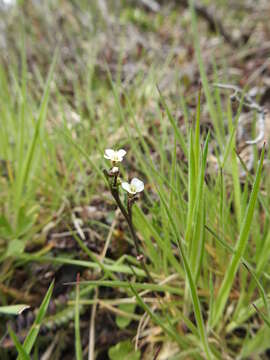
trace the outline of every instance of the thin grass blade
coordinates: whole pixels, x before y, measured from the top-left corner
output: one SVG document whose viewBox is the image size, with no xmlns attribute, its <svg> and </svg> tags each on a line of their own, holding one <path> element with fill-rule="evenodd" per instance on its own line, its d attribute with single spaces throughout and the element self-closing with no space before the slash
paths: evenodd
<svg viewBox="0 0 270 360">
<path fill-rule="evenodd" d="M 80 332 L 80 304 L 79 306 L 80 298 L 80 283 L 79 281 L 80 277 L 78 273 L 77 277 L 76 288 L 75 307 L 75 313 L 74 311 L 75 317 L 75 321 L 74 319 L 75 325 L 75 344 L 76 356 L 76 360 L 82 360 L 83 358 L 82 352 L 82 348 Z"/>
<path fill-rule="evenodd" d="M 255 179 L 247 209 L 242 223 L 240 231 L 239 238 L 235 247 L 235 251 L 232 257 L 221 286 L 214 306 L 214 310 L 212 324 L 211 324 L 213 328 L 219 321 L 221 317 L 227 302 L 230 291 L 234 281 L 235 277 L 237 271 L 242 257 L 246 248 L 247 244 L 253 217 L 255 207 L 259 191 L 262 170 L 264 157 L 265 147 L 264 147 L 262 152 Z"/>
<path fill-rule="evenodd" d="M 177 229 L 167 205 L 163 197 L 160 192 L 158 192 L 162 203 L 165 209 L 170 223 L 172 227 L 174 236 L 180 252 L 181 258 L 182 259 L 187 278 L 193 304 L 193 308 L 198 329 L 204 352 L 207 359 L 212 359 L 212 354 L 208 342 L 206 330 L 204 324 L 200 303 L 200 302 L 194 280 L 191 271 L 189 263 L 178 235 Z"/>
<path fill-rule="evenodd" d="M 27 354 L 30 354 L 38 335 L 42 321 L 47 311 L 52 294 L 53 289 L 54 285 L 54 281 L 53 281 L 50 286 L 46 294 L 40 307 L 35 320 L 24 342 L 23 346 Z"/>
<path fill-rule="evenodd" d="M 18 359 L 23 360 L 31 360 L 30 356 L 29 356 L 24 348 L 18 339 L 16 335 L 11 328 L 12 327 L 8 327 L 8 331 L 11 338 L 14 344 L 19 355 L 18 354 Z"/>
</svg>

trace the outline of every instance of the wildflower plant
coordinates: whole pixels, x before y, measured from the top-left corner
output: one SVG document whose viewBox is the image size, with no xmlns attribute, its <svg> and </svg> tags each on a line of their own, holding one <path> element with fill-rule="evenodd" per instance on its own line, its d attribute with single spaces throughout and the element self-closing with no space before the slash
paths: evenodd
<svg viewBox="0 0 270 360">
<path fill-rule="evenodd" d="M 119 162 L 122 162 L 126 153 L 126 151 L 122 149 L 118 150 L 106 149 L 104 153 L 104 158 L 111 161 L 111 168 L 108 170 L 104 169 L 103 172 L 107 180 L 109 187 L 111 193 L 115 201 L 126 221 L 128 225 L 130 232 L 131 236 L 133 240 L 136 251 L 137 258 L 140 262 L 142 267 L 150 281 L 153 282 L 153 279 L 149 271 L 146 266 L 145 262 L 144 257 L 140 250 L 139 240 L 136 234 L 133 223 L 132 218 L 132 207 L 134 203 L 138 198 L 136 195 L 144 190 L 144 182 L 137 178 L 133 178 L 130 183 L 126 182 L 127 181 L 121 182 L 119 175 L 120 173 L 119 167 L 114 166 Z M 120 187 L 128 193 L 127 203 L 126 207 L 120 197 Z"/>
</svg>

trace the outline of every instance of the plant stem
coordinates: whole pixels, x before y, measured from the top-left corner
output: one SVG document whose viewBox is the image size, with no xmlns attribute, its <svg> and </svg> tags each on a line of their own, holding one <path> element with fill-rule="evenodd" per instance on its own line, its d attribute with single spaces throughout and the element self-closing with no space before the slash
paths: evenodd
<svg viewBox="0 0 270 360">
<path fill-rule="evenodd" d="M 110 191 L 118 206 L 126 221 L 134 243 L 138 260 L 140 261 L 142 268 L 145 272 L 150 282 L 154 283 L 153 277 L 151 275 L 146 266 L 144 259 L 144 257 L 141 257 L 139 242 L 138 238 L 135 231 L 132 220 L 132 202 L 130 198 L 128 201 L 128 210 L 125 208 L 119 196 L 119 191 L 117 185 L 117 176 L 119 175 L 114 176 L 114 178 L 113 182 L 110 181 L 110 177 L 108 172 L 106 171 L 108 170 L 103 170 L 105 176 L 107 180 L 109 185 Z"/>
</svg>

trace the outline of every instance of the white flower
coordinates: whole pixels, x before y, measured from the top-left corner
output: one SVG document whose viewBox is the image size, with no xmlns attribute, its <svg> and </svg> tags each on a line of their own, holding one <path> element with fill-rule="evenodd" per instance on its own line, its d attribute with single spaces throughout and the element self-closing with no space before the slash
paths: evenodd
<svg viewBox="0 0 270 360">
<path fill-rule="evenodd" d="M 114 174 L 119 172 L 119 168 L 118 167 L 114 167 L 110 170 L 111 172 L 112 173 Z"/>
<path fill-rule="evenodd" d="M 105 151 L 104 158 L 108 159 L 115 163 L 116 162 L 122 162 L 123 159 L 126 154 L 126 151 L 122 149 L 116 151 L 112 149 L 106 149 Z"/>
<path fill-rule="evenodd" d="M 144 189 L 144 183 L 140 180 L 136 178 L 133 178 L 131 181 L 131 183 L 126 182 L 122 182 L 122 188 L 128 192 L 129 193 L 133 195 L 135 195 L 135 194 L 143 191 Z"/>
</svg>

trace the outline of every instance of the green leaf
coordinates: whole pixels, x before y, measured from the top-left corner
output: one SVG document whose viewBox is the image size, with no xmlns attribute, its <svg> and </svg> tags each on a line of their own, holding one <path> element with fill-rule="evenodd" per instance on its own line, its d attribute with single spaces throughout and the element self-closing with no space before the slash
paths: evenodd
<svg viewBox="0 0 270 360">
<path fill-rule="evenodd" d="M 256 311 L 262 318 L 269 329 L 270 329 L 270 320 L 264 313 L 259 310 L 255 304 L 252 304 Z"/>
<path fill-rule="evenodd" d="M 250 198 L 246 211 L 245 216 L 241 225 L 240 233 L 239 238 L 235 247 L 235 251 L 233 254 L 229 265 L 219 291 L 218 296 L 214 305 L 212 322 L 211 326 L 214 327 L 219 321 L 221 317 L 228 299 L 231 288 L 235 279 L 235 276 L 239 266 L 242 257 L 246 248 L 247 244 L 252 223 L 253 216 L 258 195 L 260 186 L 260 182 L 263 164 L 265 148 L 264 146 L 261 156 L 259 165 L 257 170 L 256 175 L 255 181 L 253 186 Z"/>
<path fill-rule="evenodd" d="M 194 279 L 196 283 L 200 270 L 201 263 L 204 251 L 204 213 L 204 182 L 207 159 L 209 137 L 209 133 L 207 135 L 202 153 L 202 158 L 199 172 L 199 164 L 197 165 L 198 171 L 199 176 L 197 180 L 196 188 L 194 189 L 195 195 L 195 200 L 193 213 L 192 220 L 192 224 L 194 224 L 193 236 L 189 241 L 189 258 L 191 271 L 194 275 Z M 199 144 L 197 144 L 198 149 L 196 151 L 198 152 L 197 157 L 199 157 Z M 200 162 L 198 158 L 196 162 Z"/>
<path fill-rule="evenodd" d="M 252 276 L 255 281 L 256 284 L 261 297 L 264 304 L 265 310 L 266 310 L 268 315 L 269 315 L 269 308 L 267 299 L 267 295 L 263 287 L 256 274 L 251 267 L 248 262 L 243 261 L 243 264 Z M 267 317 L 266 319 L 262 316 L 265 321 L 266 322 L 269 324 L 269 319 L 268 322 L 267 321 Z M 253 306 L 256 308 L 256 305 Z"/>
<path fill-rule="evenodd" d="M 206 69 L 201 52 L 199 35 L 200 33 L 198 29 L 196 12 L 194 4 L 194 0 L 188 0 L 191 17 L 191 23 L 193 35 L 193 42 L 195 51 L 196 59 L 198 63 L 200 72 L 202 85 L 206 99 L 210 115 L 213 122 L 214 127 L 218 143 L 221 149 L 223 148 L 224 141 L 221 130 L 221 125 L 218 118 L 218 112 L 214 101 L 214 97 L 211 92 L 209 82 L 207 76 Z"/>
<path fill-rule="evenodd" d="M 28 333 L 23 345 L 24 348 L 27 354 L 31 354 L 30 353 L 38 335 L 42 321 L 47 311 L 52 294 L 53 289 L 54 285 L 54 281 L 53 281 L 50 286 L 46 294 L 40 307 L 35 320 L 29 332 Z M 17 360 L 21 359 L 22 358 L 18 357 Z"/>
<path fill-rule="evenodd" d="M 181 337 L 177 332 L 174 327 L 171 327 L 169 322 L 167 323 L 157 314 L 153 312 L 151 308 L 145 303 L 136 290 L 134 286 L 130 283 L 129 285 L 132 291 L 136 297 L 138 305 L 139 305 L 144 309 L 154 322 L 160 326 L 167 335 L 177 342 L 180 347 L 182 346 L 182 342 L 183 340 Z"/>
<path fill-rule="evenodd" d="M 261 358 L 260 355 L 261 354 L 266 351 L 267 348 L 269 348 L 269 344 L 270 330 L 267 326 L 263 326 L 256 332 L 252 338 L 243 345 L 241 352 L 239 356 L 239 359 L 256 359 L 255 355 L 257 355 L 257 359 Z"/>
<path fill-rule="evenodd" d="M 14 315 L 18 315 L 22 313 L 22 312 L 30 307 L 29 305 L 21 304 L 16 304 L 18 305 L 1 306 L 0 308 L 0 312 L 1 314 Z"/>
<path fill-rule="evenodd" d="M 198 330 L 204 351 L 207 359 L 212 359 L 212 354 L 209 345 L 206 331 L 202 314 L 200 302 L 195 283 L 190 267 L 188 260 L 181 242 L 177 228 L 170 211 L 167 205 L 165 200 L 160 191 L 158 191 L 159 196 L 167 214 L 168 219 L 170 224 L 173 231 L 174 236 L 180 252 L 181 259 L 182 259 L 186 275 L 193 304 L 193 308 L 197 325 L 198 326 Z"/>
<path fill-rule="evenodd" d="M 41 256 L 38 254 L 27 254 L 23 253 L 18 257 L 20 260 L 32 262 L 35 261 L 48 263 L 55 264 L 69 264 L 88 268 L 93 269 L 100 269 L 100 263 L 88 261 L 73 259 L 67 257 L 63 257 L 57 256 L 59 257 L 47 256 Z M 129 274 L 134 274 L 134 270 L 137 275 L 143 277 L 145 276 L 145 272 L 141 269 L 137 267 L 133 266 L 133 270 L 129 267 L 131 266 L 114 263 L 115 264 L 103 264 L 105 269 L 109 271 L 115 272 L 119 272 Z"/>
<path fill-rule="evenodd" d="M 32 137 L 29 141 L 29 145 L 27 149 L 27 153 L 24 155 L 21 150 L 20 156 L 23 156 L 23 160 L 20 164 L 20 170 L 17 175 L 16 180 L 14 183 L 14 204 L 16 209 L 16 213 L 15 217 L 16 221 L 16 229 L 19 221 L 19 213 L 22 206 L 22 199 L 24 194 L 27 187 L 31 172 L 35 159 L 37 159 L 38 151 L 38 141 L 42 133 L 45 121 L 49 99 L 50 91 L 50 87 L 52 80 L 55 65 L 57 58 L 57 53 L 56 51 L 49 71 L 47 79 L 46 85 L 44 89 L 43 96 L 40 106 L 38 115 L 35 123 L 34 132 Z"/>
<path fill-rule="evenodd" d="M 16 231 L 16 237 L 19 237 L 26 233 L 30 230 L 34 223 L 36 218 L 35 213 L 28 213 L 26 207 L 24 207 L 24 206 L 20 208 L 18 215 L 18 221 Z"/>
<path fill-rule="evenodd" d="M 8 221 L 4 215 L 1 215 L 0 218 L 0 236 L 4 237 L 5 238 L 12 236 L 12 230 L 11 226 Z"/>
<path fill-rule="evenodd" d="M 163 96 L 159 88 L 157 87 L 160 97 L 161 102 L 166 112 L 168 119 L 170 122 L 173 128 L 174 132 L 174 134 L 181 148 L 186 156 L 188 155 L 188 150 L 186 145 L 185 140 L 178 126 L 176 121 L 173 116 Z"/>
<path fill-rule="evenodd" d="M 132 283 L 132 286 L 137 290 L 146 290 L 160 292 L 167 292 L 172 294 L 176 294 L 182 296 L 183 294 L 183 289 L 164 284 L 160 285 L 159 284 L 141 283 Z M 130 287 L 130 283 L 126 281 L 117 281 L 101 280 L 98 280 L 94 281 L 81 281 L 80 284 L 96 286 L 103 287 L 111 287 L 128 288 Z M 74 284 L 76 283 L 71 283 Z"/>
<path fill-rule="evenodd" d="M 135 351 L 131 341 L 127 340 L 125 341 L 119 342 L 119 343 L 109 349 L 109 356 L 110 360 L 117 360 L 121 359 L 126 360 L 139 360 L 140 358 L 140 350 Z"/>
<path fill-rule="evenodd" d="M 75 313 L 74 311 L 75 317 L 75 340 L 76 358 L 77 360 L 81 360 L 83 359 L 82 350 L 81 340 L 80 331 L 80 306 L 79 308 L 80 293 L 79 274 L 77 276 L 76 290 L 75 307 Z"/>
<path fill-rule="evenodd" d="M 130 323 L 132 320 L 132 318 L 127 316 L 117 315 L 116 318 L 116 323 L 119 328 L 122 329 L 126 328 Z M 132 303 L 130 303 L 125 304 L 121 304 L 118 306 L 119 310 L 123 311 L 124 312 L 133 314 L 136 307 L 136 304 Z"/>
<path fill-rule="evenodd" d="M 24 252 L 25 242 L 22 240 L 16 239 L 14 239 L 8 242 L 8 247 L 5 255 L 6 257 L 11 256 L 16 256 L 23 253 Z"/>
<path fill-rule="evenodd" d="M 257 276 L 255 271 L 247 260 L 243 257 L 242 258 L 242 263 L 245 267 L 250 273 L 254 280 L 256 284 L 267 313 L 269 314 L 269 307 L 267 299 L 267 295 L 262 285 Z M 228 244 L 222 239 L 211 229 L 206 225 L 205 226 L 205 227 L 214 237 L 221 245 L 231 253 L 234 254 L 235 250 Z"/>
<path fill-rule="evenodd" d="M 24 348 L 19 341 L 16 335 L 11 328 L 12 327 L 8 327 L 8 331 L 11 338 L 15 346 L 21 360 L 31 360 L 30 356 L 27 353 Z"/>
</svg>

